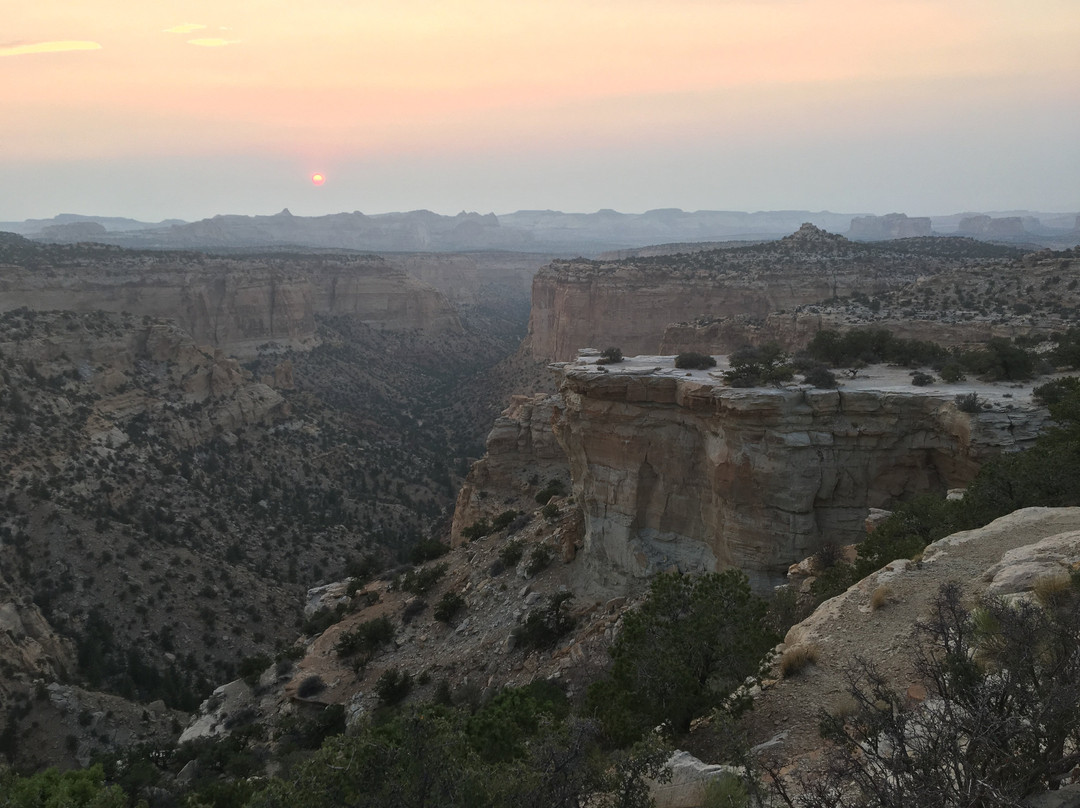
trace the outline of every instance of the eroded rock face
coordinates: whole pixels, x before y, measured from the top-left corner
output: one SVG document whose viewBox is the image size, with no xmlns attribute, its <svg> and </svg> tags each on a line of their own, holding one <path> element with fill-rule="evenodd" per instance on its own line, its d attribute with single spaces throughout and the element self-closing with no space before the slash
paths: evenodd
<svg viewBox="0 0 1080 808">
<path fill-rule="evenodd" d="M 539 394 L 534 396 L 514 396 L 510 405 L 495 422 L 487 440 L 485 457 L 474 463 L 458 495 L 452 526 L 452 544 L 462 543 L 462 530 L 483 518 L 489 519 L 508 509 L 530 511 L 538 506 L 534 498 L 538 489 L 553 478 L 561 480 L 569 488 L 569 470 L 565 452 L 554 436 L 554 424 L 561 415 L 562 401 L 558 395 Z"/>
<path fill-rule="evenodd" d="M 373 327 L 394 330 L 419 329 L 433 334 L 461 332 L 460 322 L 443 294 L 377 258 L 321 257 L 230 259 L 188 254 L 151 255 L 118 251 L 117 255 L 88 259 L 73 266 L 0 266 L 0 312 L 25 306 L 35 310 L 104 311 L 173 318 L 198 344 L 208 344 L 238 355 L 253 355 L 257 346 L 270 341 L 300 347 L 313 343 L 316 314 L 348 314 Z"/>
<path fill-rule="evenodd" d="M 969 415 L 956 410 L 953 393 L 906 388 L 820 390 L 803 387 L 731 390 L 706 373 L 675 371 L 664 357 L 637 357 L 638 366 L 604 373 L 593 367 L 572 367 L 567 370 L 555 433 L 569 460 L 576 500 L 585 512 L 584 558 L 600 586 L 616 588 L 672 567 L 689 573 L 738 566 L 760 587 L 778 580 L 791 562 L 812 554 L 826 542 L 844 544 L 861 539 L 868 510 L 919 493 L 965 486 L 988 454 L 1030 444 L 1046 413 L 1008 399 L 1010 408 Z"/>
<path fill-rule="evenodd" d="M 713 349 L 729 350 L 765 338 L 800 347 L 813 335 L 814 319 L 791 314 L 798 307 L 857 296 L 870 299 L 915 286 L 925 277 L 935 277 L 979 261 L 1014 261 L 1021 253 L 1005 248 L 995 249 L 962 239 L 919 238 L 860 244 L 808 225 L 779 241 L 676 254 L 603 261 L 556 261 L 537 272 L 534 281 L 527 347 L 534 357 L 548 361 L 570 361 L 580 348 L 618 346 L 625 354 L 669 352 L 676 346 L 698 351 L 709 336 L 717 338 Z M 673 337 L 666 334 L 669 323 L 729 321 L 712 335 L 692 334 L 693 328 Z"/>
</svg>

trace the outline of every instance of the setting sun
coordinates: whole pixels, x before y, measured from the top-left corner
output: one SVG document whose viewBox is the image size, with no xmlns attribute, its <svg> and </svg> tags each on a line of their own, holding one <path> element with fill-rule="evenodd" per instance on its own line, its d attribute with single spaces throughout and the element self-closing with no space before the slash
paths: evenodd
<svg viewBox="0 0 1080 808">
<path fill-rule="evenodd" d="M 325 182 L 325 176 L 321 173 L 314 173 L 311 177 L 311 181 L 314 185 L 319 186 L 323 185 Z"/>
</svg>

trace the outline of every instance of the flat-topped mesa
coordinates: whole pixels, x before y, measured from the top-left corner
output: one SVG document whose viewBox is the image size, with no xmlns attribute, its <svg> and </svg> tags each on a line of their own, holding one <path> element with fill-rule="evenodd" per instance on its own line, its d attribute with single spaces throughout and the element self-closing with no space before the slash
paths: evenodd
<svg viewBox="0 0 1080 808">
<path fill-rule="evenodd" d="M 989 268 L 996 261 L 1016 261 L 1019 251 L 953 238 L 918 238 L 872 243 L 857 243 L 806 224 L 795 233 L 780 240 L 691 252 L 602 261 L 580 259 L 556 261 L 541 269 L 533 279 L 532 305 L 527 346 L 535 358 L 550 361 L 570 361 L 582 347 L 618 346 L 626 353 L 659 353 L 667 325 L 703 317 L 766 317 L 773 313 L 854 295 L 878 297 L 957 267 L 980 262 Z"/>
<path fill-rule="evenodd" d="M 1046 418 L 1046 411 L 1031 404 L 1029 391 L 990 385 L 914 388 L 905 372 L 874 366 L 832 391 L 797 384 L 782 388 L 733 389 L 723 385 L 718 372 L 675 370 L 671 357 L 639 357 L 606 370 L 583 360 L 565 367 L 561 411 L 554 430 L 569 459 L 575 499 L 586 514 L 582 556 L 590 579 L 603 589 L 635 588 L 634 581 L 672 567 L 689 573 L 737 566 L 760 588 L 778 582 L 790 563 L 814 553 L 825 543 L 845 544 L 862 539 L 867 511 L 921 493 L 966 486 L 988 455 L 1029 445 Z M 991 408 L 971 415 L 957 410 L 955 395 L 974 389 Z"/>
</svg>

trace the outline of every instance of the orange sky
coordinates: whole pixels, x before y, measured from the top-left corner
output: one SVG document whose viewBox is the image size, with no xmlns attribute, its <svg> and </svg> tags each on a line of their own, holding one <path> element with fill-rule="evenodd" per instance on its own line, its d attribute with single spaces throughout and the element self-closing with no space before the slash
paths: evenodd
<svg viewBox="0 0 1080 808">
<path fill-rule="evenodd" d="M 159 1 L 39 0 L 4 11 L 0 55 L 0 182 L 21 192 L 0 197 L 0 221 L 66 211 L 194 218 L 219 212 L 273 212 L 288 204 L 297 213 L 426 207 L 444 212 L 525 208 L 807 208 L 879 212 L 908 207 L 912 213 L 1021 207 L 1070 210 L 1080 205 L 1080 4 L 1073 0 L 499 0 L 314 0 L 290 5 L 272 0 Z M 315 169 L 328 176 L 323 188 L 303 186 Z"/>
</svg>

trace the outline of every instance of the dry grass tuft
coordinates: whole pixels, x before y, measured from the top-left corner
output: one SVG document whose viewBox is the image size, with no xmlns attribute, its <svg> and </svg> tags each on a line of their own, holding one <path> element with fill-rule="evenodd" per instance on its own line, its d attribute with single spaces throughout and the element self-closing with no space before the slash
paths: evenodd
<svg viewBox="0 0 1080 808">
<path fill-rule="evenodd" d="M 891 588 L 885 585 L 880 585 L 874 589 L 871 595 L 870 604 L 871 611 L 876 611 L 886 604 L 893 594 Z"/>
<path fill-rule="evenodd" d="M 812 644 L 794 646 L 785 650 L 781 657 L 779 665 L 780 673 L 784 678 L 788 678 L 802 671 L 805 667 L 818 661 L 819 653 L 817 646 Z"/>
<path fill-rule="evenodd" d="M 1063 572 L 1044 576 L 1036 580 L 1033 586 L 1033 591 L 1040 604 L 1047 608 L 1059 606 L 1067 602 L 1071 596 L 1073 584 L 1071 575 Z"/>
</svg>

